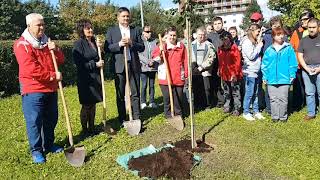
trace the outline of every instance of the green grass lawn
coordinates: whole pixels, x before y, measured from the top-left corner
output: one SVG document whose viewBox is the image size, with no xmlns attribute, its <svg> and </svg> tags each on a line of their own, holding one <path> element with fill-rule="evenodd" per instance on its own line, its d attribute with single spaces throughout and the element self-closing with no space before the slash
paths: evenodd
<svg viewBox="0 0 320 180">
<path fill-rule="evenodd" d="M 302 121 L 306 109 L 296 113 L 290 116 L 288 123 L 272 123 L 269 116 L 267 120 L 252 122 L 248 122 L 239 117 L 234 117 L 223 113 L 221 109 L 200 112 L 195 115 L 196 127 L 196 137 L 200 138 L 204 135 L 207 143 L 214 144 L 215 150 L 210 153 L 200 155 L 203 160 L 192 172 L 193 179 L 309 179 L 320 179 L 320 140 L 319 119 L 307 123 Z M 77 91 L 75 87 L 69 87 L 64 89 L 74 134 L 77 145 L 84 145 L 87 153 L 87 162 L 80 168 L 75 168 L 69 165 L 62 153 L 56 155 L 48 154 L 46 165 L 34 165 L 29 152 L 24 119 L 21 108 L 21 99 L 18 95 L 0 100 L 0 126 L 1 130 L 0 137 L 0 179 L 139 179 L 119 166 L 116 162 L 117 156 L 150 145 L 160 146 L 165 142 L 176 141 L 190 135 L 189 119 L 185 119 L 188 127 L 180 133 L 167 124 L 162 113 L 162 107 L 153 111 L 144 109 L 142 119 L 146 124 L 146 130 L 139 136 L 131 137 L 123 129 L 115 136 L 111 137 L 103 133 L 90 138 L 82 139 L 78 135 L 81 129 L 79 117 L 80 106 L 78 102 Z M 114 85 L 113 81 L 106 82 L 108 117 L 111 121 L 117 117 Z M 67 134 L 63 112 L 62 105 L 59 101 L 59 120 L 56 130 L 56 142 L 67 147 Z M 102 104 L 97 105 L 96 126 L 100 126 L 102 122 Z M 156 99 L 159 104 L 162 100 L 159 88 L 157 86 Z"/>
</svg>

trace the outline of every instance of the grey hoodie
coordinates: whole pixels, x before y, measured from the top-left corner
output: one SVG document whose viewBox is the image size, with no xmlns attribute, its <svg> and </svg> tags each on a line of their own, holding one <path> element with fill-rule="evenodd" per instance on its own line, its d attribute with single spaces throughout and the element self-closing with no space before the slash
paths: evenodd
<svg viewBox="0 0 320 180">
<path fill-rule="evenodd" d="M 261 65 L 261 57 L 260 55 L 263 45 L 260 45 L 252 43 L 248 37 L 244 37 L 246 38 L 242 41 L 242 55 L 244 60 L 243 71 L 244 74 L 249 77 L 258 77 L 258 72 L 260 71 Z"/>
<path fill-rule="evenodd" d="M 153 64 L 155 64 L 151 67 L 148 65 L 150 61 L 153 61 L 151 57 L 152 51 L 157 47 L 156 43 L 158 42 L 154 39 L 151 39 L 147 40 L 142 37 L 142 38 L 144 42 L 145 50 L 143 52 L 139 53 L 139 57 L 141 65 L 141 71 L 144 72 L 148 72 L 152 71 L 156 72 L 158 67 L 158 62 L 154 62 Z"/>
</svg>

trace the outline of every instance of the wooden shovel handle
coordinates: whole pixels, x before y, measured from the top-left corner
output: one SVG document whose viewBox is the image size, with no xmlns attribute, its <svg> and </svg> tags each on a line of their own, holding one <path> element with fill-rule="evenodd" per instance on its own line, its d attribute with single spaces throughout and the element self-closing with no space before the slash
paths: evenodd
<svg viewBox="0 0 320 180">
<path fill-rule="evenodd" d="M 104 69 L 103 65 L 100 69 L 100 73 L 101 83 L 102 88 L 103 102 L 103 120 L 105 124 L 106 116 L 106 97 L 105 93 L 104 80 Z M 99 60 L 102 60 L 101 49 L 98 45 L 97 43 L 97 48 L 98 52 Z M 97 39 L 98 41 L 98 38 Z"/>
<path fill-rule="evenodd" d="M 171 82 L 171 78 L 169 69 L 169 65 L 166 58 L 163 48 L 164 48 L 163 46 L 161 34 L 157 35 L 159 36 L 160 46 L 160 50 L 162 54 L 162 57 L 164 61 L 166 68 L 166 73 L 168 86 L 169 90 L 170 104 L 171 112 L 171 116 L 174 117 L 174 113 L 173 98 L 172 91 Z"/>
<path fill-rule="evenodd" d="M 70 146 L 71 146 L 75 145 L 73 143 L 73 138 L 71 126 L 68 114 L 68 112 L 66 104 L 64 95 L 63 91 L 62 82 L 60 81 L 58 81 L 59 88 L 62 101 L 63 105 L 64 111 L 66 122 L 67 125 L 68 135 Z M 59 73 L 58 68 L 55 55 L 53 50 L 50 50 L 50 51 L 52 58 L 54 66 L 54 67 L 56 74 L 58 71 Z"/>
<path fill-rule="evenodd" d="M 126 78 L 126 87 L 128 94 L 129 97 L 127 98 L 128 102 L 129 119 L 130 121 L 133 120 L 132 114 L 131 103 L 131 91 L 129 79 L 128 65 L 127 48 L 128 47 L 124 46 L 124 51 L 123 49 L 124 57 L 125 70 Z"/>
</svg>

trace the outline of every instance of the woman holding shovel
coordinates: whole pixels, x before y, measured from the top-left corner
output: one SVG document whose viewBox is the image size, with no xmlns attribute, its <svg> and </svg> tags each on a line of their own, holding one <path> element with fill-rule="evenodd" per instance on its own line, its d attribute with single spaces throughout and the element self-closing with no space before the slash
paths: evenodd
<svg viewBox="0 0 320 180">
<path fill-rule="evenodd" d="M 82 132 L 86 134 L 86 133 L 93 134 L 95 133 L 94 128 L 94 124 L 96 109 L 96 103 L 101 102 L 102 100 L 102 94 L 100 72 L 100 68 L 104 66 L 104 61 L 99 59 L 98 53 L 98 49 L 97 44 L 100 48 L 102 46 L 102 42 L 97 42 L 93 35 L 93 28 L 90 20 L 82 19 L 76 24 L 78 36 L 81 38 L 74 43 L 73 54 L 73 60 L 77 67 L 77 83 L 79 99 L 81 106 L 80 118 L 82 127 Z"/>
<path fill-rule="evenodd" d="M 188 73 L 187 50 L 182 42 L 177 42 L 177 31 L 175 27 L 169 27 L 167 31 L 167 40 L 161 48 L 157 47 L 153 53 L 153 59 L 160 57 L 161 61 L 158 70 L 158 77 L 161 90 L 163 95 L 164 107 L 164 111 L 166 119 L 172 118 L 172 114 L 170 108 L 170 102 L 168 82 L 168 75 L 170 76 L 169 81 L 171 84 L 173 98 L 174 112 L 174 116 L 182 116 L 182 111 L 183 89 Z M 167 67 L 164 62 L 165 58 L 167 62 Z M 161 55 L 163 54 L 166 56 L 164 57 Z M 162 54 L 162 49 L 164 52 Z M 161 46 L 161 42 L 159 46 Z"/>
</svg>

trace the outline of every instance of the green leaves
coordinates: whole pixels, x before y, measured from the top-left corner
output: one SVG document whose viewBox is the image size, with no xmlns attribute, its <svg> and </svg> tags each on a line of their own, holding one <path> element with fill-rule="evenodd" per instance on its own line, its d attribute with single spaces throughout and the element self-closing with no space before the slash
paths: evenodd
<svg viewBox="0 0 320 180">
<path fill-rule="evenodd" d="M 280 11 L 283 15 L 283 22 L 287 25 L 289 26 L 293 26 L 299 19 L 300 14 L 302 13 L 303 9 L 308 8 L 310 8 L 314 13 L 317 18 L 320 18 L 320 5 L 319 0 L 269 0 L 268 5 L 272 10 Z"/>
</svg>

